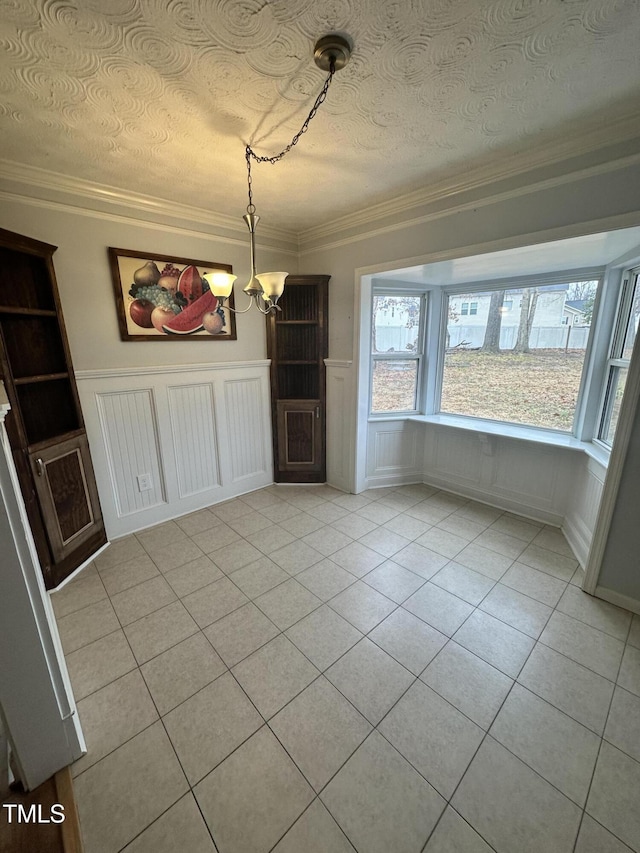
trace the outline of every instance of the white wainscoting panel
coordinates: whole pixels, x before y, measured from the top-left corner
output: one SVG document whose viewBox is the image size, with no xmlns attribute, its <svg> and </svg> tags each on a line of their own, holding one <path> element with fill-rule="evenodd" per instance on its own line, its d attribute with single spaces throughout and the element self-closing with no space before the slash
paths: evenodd
<svg viewBox="0 0 640 853">
<path fill-rule="evenodd" d="M 351 439 L 352 431 L 353 393 L 352 362 L 326 359 L 326 427 L 327 481 L 329 485 L 347 492 L 351 491 L 353 483 L 353 451 Z"/>
<path fill-rule="evenodd" d="M 573 478 L 574 465 L 579 463 L 580 454 L 573 451 L 568 451 L 573 455 L 568 457 L 566 451 L 544 445 L 507 439 L 496 441 L 495 467 L 493 481 L 491 485 L 492 492 L 504 498 L 511 505 L 521 504 L 544 513 L 548 513 L 558 525 L 564 516 L 567 492 Z"/>
<path fill-rule="evenodd" d="M 574 485 L 569 494 L 567 512 L 563 527 L 563 531 L 577 558 L 584 568 L 588 556 L 602 495 L 606 473 L 606 468 L 596 460 L 583 456 L 575 477 Z"/>
<path fill-rule="evenodd" d="M 424 461 L 423 474 L 447 480 L 454 478 L 457 485 L 466 484 L 471 488 L 482 480 L 483 459 L 481 448 L 477 435 L 469 432 L 437 429 L 429 429 L 424 431 Z"/>
<path fill-rule="evenodd" d="M 119 517 L 127 516 L 165 503 L 166 499 L 161 472 L 162 468 L 152 388 L 136 390 L 113 391 L 95 394 L 110 475 L 110 483 Z M 151 489 L 141 491 L 136 477 L 145 474 L 151 477 Z"/>
<path fill-rule="evenodd" d="M 567 489 L 573 475 L 573 463 L 583 455 L 578 452 L 477 432 L 424 424 L 425 438 L 424 481 L 498 507 L 559 526 L 564 518 Z"/>
<path fill-rule="evenodd" d="M 76 375 L 107 533 L 113 539 L 273 483 L 268 360 L 251 362 L 78 371 Z M 137 479 L 139 474 L 151 474 L 152 490 L 141 491 Z"/>
<path fill-rule="evenodd" d="M 573 488 L 575 472 L 585 456 L 580 450 L 557 447 L 418 421 L 370 421 L 368 426 L 367 469 L 366 488 L 410 482 L 423 482 L 536 519 L 558 526 L 562 525 L 566 513 L 568 496 Z"/>
<path fill-rule="evenodd" d="M 202 492 L 220 485 L 214 409 L 213 387 L 212 383 L 182 386 L 171 386 L 167 389 L 172 432 L 172 442 L 175 454 L 179 495 L 182 498 Z"/>
<path fill-rule="evenodd" d="M 367 476 L 367 487 L 371 488 L 408 482 L 415 482 L 421 476 L 423 451 L 422 445 L 418 446 L 418 431 L 415 424 L 406 420 L 383 420 L 369 422 L 366 472 Z"/>
<path fill-rule="evenodd" d="M 232 482 L 236 483 L 266 471 L 267 465 L 267 452 L 260 426 L 265 421 L 265 403 L 263 391 L 258 376 L 238 379 L 227 379 L 223 382 L 226 416 L 226 437 L 229 450 L 228 460 Z"/>
</svg>

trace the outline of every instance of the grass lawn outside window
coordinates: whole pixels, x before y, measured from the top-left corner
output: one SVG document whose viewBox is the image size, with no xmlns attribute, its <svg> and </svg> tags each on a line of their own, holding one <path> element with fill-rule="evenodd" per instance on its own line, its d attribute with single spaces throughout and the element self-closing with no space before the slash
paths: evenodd
<svg viewBox="0 0 640 853">
<path fill-rule="evenodd" d="M 579 392 L 585 354 L 584 350 L 538 350 L 519 355 L 508 351 L 495 354 L 472 350 L 461 350 L 445 354 L 440 412 L 456 414 L 571 432 Z"/>
</svg>

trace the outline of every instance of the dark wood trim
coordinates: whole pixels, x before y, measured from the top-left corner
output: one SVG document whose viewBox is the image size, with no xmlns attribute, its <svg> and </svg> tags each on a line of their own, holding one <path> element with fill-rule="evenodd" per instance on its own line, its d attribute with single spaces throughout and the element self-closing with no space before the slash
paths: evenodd
<svg viewBox="0 0 640 853">
<path fill-rule="evenodd" d="M 0 246 L 24 253 L 42 257 L 51 256 L 56 251 L 58 247 L 41 241 L 0 228 Z"/>
<path fill-rule="evenodd" d="M 54 381 L 58 379 L 69 378 L 69 372 L 60 372 L 62 373 L 48 374 L 44 374 L 33 376 L 22 377 L 14 379 L 14 383 L 16 386 L 29 384 L 48 381 Z"/>
</svg>

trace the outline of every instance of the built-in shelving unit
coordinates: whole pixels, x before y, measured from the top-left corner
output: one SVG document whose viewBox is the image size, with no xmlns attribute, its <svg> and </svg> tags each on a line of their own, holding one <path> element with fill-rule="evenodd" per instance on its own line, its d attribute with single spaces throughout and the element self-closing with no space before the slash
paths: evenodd
<svg viewBox="0 0 640 853">
<path fill-rule="evenodd" d="M 104 529 L 55 279 L 52 258 L 55 247 L 0 229 L 0 371 L 11 406 L 6 425 L 30 523 L 47 587 L 54 587 L 106 541 Z"/>
<path fill-rule="evenodd" d="M 322 275 L 287 276 L 284 293 L 279 302 L 282 311 L 271 313 L 267 318 L 268 356 L 271 360 L 271 380 L 274 445 L 274 479 L 278 482 L 324 482 L 326 477 L 325 450 L 325 370 L 324 361 L 328 353 L 328 288 L 329 276 Z"/>
</svg>

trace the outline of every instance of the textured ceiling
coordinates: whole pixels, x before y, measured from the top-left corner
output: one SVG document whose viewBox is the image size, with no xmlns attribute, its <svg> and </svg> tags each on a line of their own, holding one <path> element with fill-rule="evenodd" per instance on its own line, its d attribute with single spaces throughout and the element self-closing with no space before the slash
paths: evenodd
<svg viewBox="0 0 640 853">
<path fill-rule="evenodd" d="M 246 206 L 245 142 L 251 142 L 259 154 L 276 154 L 299 128 L 325 78 L 311 61 L 315 39 L 333 30 L 349 35 L 356 46 L 349 66 L 336 75 L 326 101 L 297 147 L 279 164 L 254 167 L 255 204 L 264 221 L 296 232 L 425 185 L 433 180 L 574 134 L 614 118 L 630 116 L 640 103 L 640 5 L 638 0 L 155 0 L 0 0 L 0 139 L 3 158 L 101 184 L 239 217 Z"/>
</svg>

